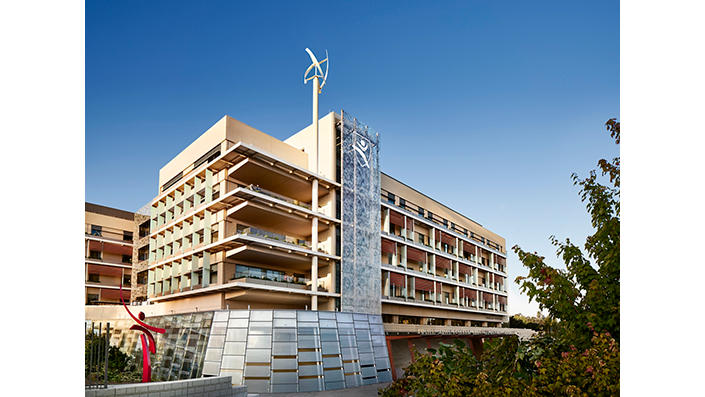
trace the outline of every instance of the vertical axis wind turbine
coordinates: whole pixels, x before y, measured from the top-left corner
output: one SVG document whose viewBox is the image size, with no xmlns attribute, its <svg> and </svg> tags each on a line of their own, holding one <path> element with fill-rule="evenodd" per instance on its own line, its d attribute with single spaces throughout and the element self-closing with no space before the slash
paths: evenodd
<svg viewBox="0 0 705 397">
<path fill-rule="evenodd" d="M 318 97 L 326 83 L 329 67 L 328 54 L 326 49 L 326 58 L 319 62 L 315 56 L 309 48 L 304 49 L 308 54 L 312 62 L 310 66 L 306 70 L 304 74 L 304 85 L 310 80 L 313 80 L 313 121 L 312 119 L 315 131 L 316 146 L 314 155 L 315 157 L 315 172 L 318 173 L 318 110 Z M 324 62 L 326 66 L 325 74 L 322 70 L 321 66 Z M 322 82 L 318 82 L 320 78 L 322 78 Z M 312 71 L 313 73 L 309 76 Z"/>
<path fill-rule="evenodd" d="M 326 58 L 319 62 L 309 48 L 304 49 L 308 54 L 312 62 L 306 70 L 304 74 L 304 84 L 313 79 L 313 104 L 312 121 L 314 130 L 315 148 L 313 154 L 314 171 L 316 175 L 319 173 L 319 143 L 318 112 L 318 96 L 326 82 L 329 67 L 328 54 L 326 49 Z M 311 310 L 318 310 L 317 292 L 318 286 L 318 259 L 317 255 L 312 255 L 311 260 Z M 311 238 L 311 248 L 314 252 L 318 252 L 318 216 L 312 217 Z M 311 207 L 314 212 L 319 212 L 318 199 L 318 178 L 314 177 L 312 183 L 312 198 Z M 326 70 L 324 74 L 320 65 L 326 63 Z M 322 83 L 318 80 L 322 78 Z"/>
</svg>

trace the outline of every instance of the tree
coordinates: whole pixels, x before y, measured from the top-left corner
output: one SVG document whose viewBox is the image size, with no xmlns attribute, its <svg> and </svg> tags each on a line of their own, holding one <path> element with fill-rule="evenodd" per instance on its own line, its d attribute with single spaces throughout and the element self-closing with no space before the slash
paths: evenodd
<svg viewBox="0 0 705 397">
<path fill-rule="evenodd" d="M 584 247 L 586 254 L 568 238 L 562 242 L 551 236 L 551 241 L 557 247 L 557 253 L 566 264 L 566 270 L 558 269 L 546 265 L 542 256 L 524 251 L 517 244 L 513 248 L 523 265 L 529 269 L 528 277 L 517 277 L 516 282 L 520 284 L 521 291 L 527 294 L 530 300 L 536 300 L 542 309 L 548 310 L 550 316 L 561 323 L 562 338 L 583 346 L 589 343 L 592 334 L 590 327 L 599 332 L 609 332 L 619 342 L 620 258 L 620 158 L 616 157 L 611 162 L 603 159 L 598 162 L 600 175 L 609 179 L 608 186 L 600 184 L 597 170 L 592 170 L 587 178 L 581 180 L 576 174 L 572 174 L 574 185 L 580 186 L 580 195 L 585 204 L 596 232 L 587 238 Z M 620 123 L 613 118 L 606 122 L 607 130 L 616 143 L 620 144 Z M 594 260 L 597 270 L 591 264 L 589 258 Z"/>
</svg>

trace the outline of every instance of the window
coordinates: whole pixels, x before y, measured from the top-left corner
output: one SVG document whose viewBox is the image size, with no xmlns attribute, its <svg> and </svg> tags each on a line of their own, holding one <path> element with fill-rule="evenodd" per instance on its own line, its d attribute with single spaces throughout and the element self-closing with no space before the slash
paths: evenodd
<svg viewBox="0 0 705 397">
<path fill-rule="evenodd" d="M 132 256 L 130 255 L 122 255 L 122 262 L 125 263 L 131 264 L 132 262 Z"/>
<path fill-rule="evenodd" d="M 133 239 L 133 232 L 129 231 L 123 231 L 123 240 L 126 241 L 132 241 Z"/>
<path fill-rule="evenodd" d="M 399 205 L 401 208 L 405 208 L 406 206 L 406 204 L 405 199 L 401 198 L 399 200 Z"/>
<path fill-rule="evenodd" d="M 424 209 L 422 207 L 418 207 L 418 215 L 422 217 L 424 216 Z"/>
<path fill-rule="evenodd" d="M 387 192 L 387 199 L 388 203 L 395 204 L 395 195 L 393 193 L 389 192 Z"/>
<path fill-rule="evenodd" d="M 447 228 L 448 226 L 448 221 L 445 219 L 443 219 L 443 222 L 442 222 L 445 227 Z"/>
<path fill-rule="evenodd" d="M 89 273 L 88 277 L 88 281 L 93 282 L 100 282 L 100 279 L 99 274 Z"/>
<path fill-rule="evenodd" d="M 91 235 L 96 236 L 102 236 L 102 227 L 97 225 L 91 225 Z"/>
<path fill-rule="evenodd" d="M 144 246 L 138 250 L 138 259 L 139 261 L 143 261 L 148 259 L 148 256 L 149 246 Z"/>
<path fill-rule="evenodd" d="M 145 237 L 149 235 L 150 227 L 150 222 L 151 221 L 147 220 L 139 226 L 139 237 L 141 238 Z"/>
<path fill-rule="evenodd" d="M 100 260 L 101 258 L 101 251 L 90 250 L 89 254 L 89 258 L 92 259 L 96 259 Z"/>
<path fill-rule="evenodd" d="M 217 265 L 211 265 L 210 276 L 210 284 L 217 284 L 218 280 L 218 276 Z"/>
<path fill-rule="evenodd" d="M 428 219 L 432 221 L 433 221 L 433 213 L 431 211 L 427 211 L 427 219 Z"/>
<path fill-rule="evenodd" d="M 87 304 L 92 304 L 98 301 L 99 299 L 99 295 L 97 294 L 87 294 L 86 301 Z"/>
<path fill-rule="evenodd" d="M 422 234 L 417 232 L 418 238 L 418 242 L 425 245 L 425 235 Z"/>
<path fill-rule="evenodd" d="M 137 275 L 137 284 L 139 285 L 143 285 L 147 284 L 148 276 L 148 272 L 146 269 L 145 271 L 139 272 Z"/>
<path fill-rule="evenodd" d="M 123 285 L 128 287 L 131 286 L 131 275 L 124 275 L 123 278 Z"/>
</svg>

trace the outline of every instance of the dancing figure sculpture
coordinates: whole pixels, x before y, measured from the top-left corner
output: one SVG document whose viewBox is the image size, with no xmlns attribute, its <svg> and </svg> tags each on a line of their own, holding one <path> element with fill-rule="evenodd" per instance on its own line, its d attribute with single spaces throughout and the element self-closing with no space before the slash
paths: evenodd
<svg viewBox="0 0 705 397">
<path fill-rule="evenodd" d="M 133 315 L 125 303 L 122 294 L 122 281 L 120 287 L 120 298 L 123 305 L 129 314 L 138 324 L 135 324 L 130 327 L 131 330 L 143 331 L 140 336 L 142 348 L 142 354 L 143 358 L 142 363 L 143 367 L 142 382 L 145 383 L 151 381 L 151 372 L 150 353 L 155 354 L 156 352 L 156 344 L 153 336 L 150 331 L 162 334 L 165 333 L 165 329 L 151 326 L 143 322 L 146 316 L 141 310 L 139 313 L 139 319 Z"/>
</svg>

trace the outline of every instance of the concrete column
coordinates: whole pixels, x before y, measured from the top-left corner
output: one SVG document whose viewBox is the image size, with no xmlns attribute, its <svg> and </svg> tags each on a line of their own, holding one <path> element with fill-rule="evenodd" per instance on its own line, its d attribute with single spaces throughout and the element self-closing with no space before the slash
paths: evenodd
<svg viewBox="0 0 705 397">
<path fill-rule="evenodd" d="M 387 271 L 386 273 L 385 271 L 386 277 L 383 281 L 384 281 L 384 289 L 383 289 L 385 297 L 386 296 L 390 296 L 391 292 L 390 274 L 391 273 Z"/>
<path fill-rule="evenodd" d="M 205 210 L 204 213 L 204 224 L 203 226 L 204 244 L 209 244 L 212 242 L 211 231 L 212 233 L 211 226 L 211 214 L 209 210 Z"/>
<path fill-rule="evenodd" d="M 409 283 L 408 276 L 406 275 L 404 275 L 404 289 L 403 293 L 405 301 L 408 301 L 409 289 Z"/>
<path fill-rule="evenodd" d="M 383 216 L 383 230 L 388 233 L 390 232 L 390 210 L 387 208 L 383 208 L 382 212 Z"/>
<path fill-rule="evenodd" d="M 318 257 L 314 254 L 311 259 L 311 288 L 312 292 L 316 293 L 318 289 Z M 314 252 L 318 252 L 318 217 L 314 216 L 312 220 L 311 234 L 311 248 Z M 318 211 L 318 180 L 314 178 L 312 185 L 312 202 L 311 206 L 313 211 L 317 213 Z M 311 295 L 311 310 L 318 310 L 318 301 L 316 295 Z M 317 112 L 317 90 L 314 96 L 316 103 L 316 114 Z M 315 154 L 317 162 L 318 145 L 316 142 L 316 149 Z M 315 113 L 314 118 L 316 126 L 316 133 L 317 131 L 317 118 Z"/>
<path fill-rule="evenodd" d="M 192 204 L 187 200 L 191 195 L 192 190 L 191 185 L 185 183 L 184 188 L 184 206 L 183 204 L 184 209 L 184 213 L 188 213 L 192 207 L 191 206 Z"/>
<path fill-rule="evenodd" d="M 452 319 L 444 319 L 444 325 L 447 326 L 451 326 L 452 324 Z"/>
<path fill-rule="evenodd" d="M 460 307 L 460 287 L 456 286 L 455 288 L 455 292 L 456 306 Z"/>
<path fill-rule="evenodd" d="M 430 320 L 426 317 L 422 317 L 421 319 L 420 317 L 420 324 L 423 325 L 428 325 L 429 321 Z"/>
<path fill-rule="evenodd" d="M 205 287 L 209 285 L 210 283 L 210 255 L 208 252 L 204 252 L 203 256 L 202 277 L 202 286 Z"/>
</svg>

